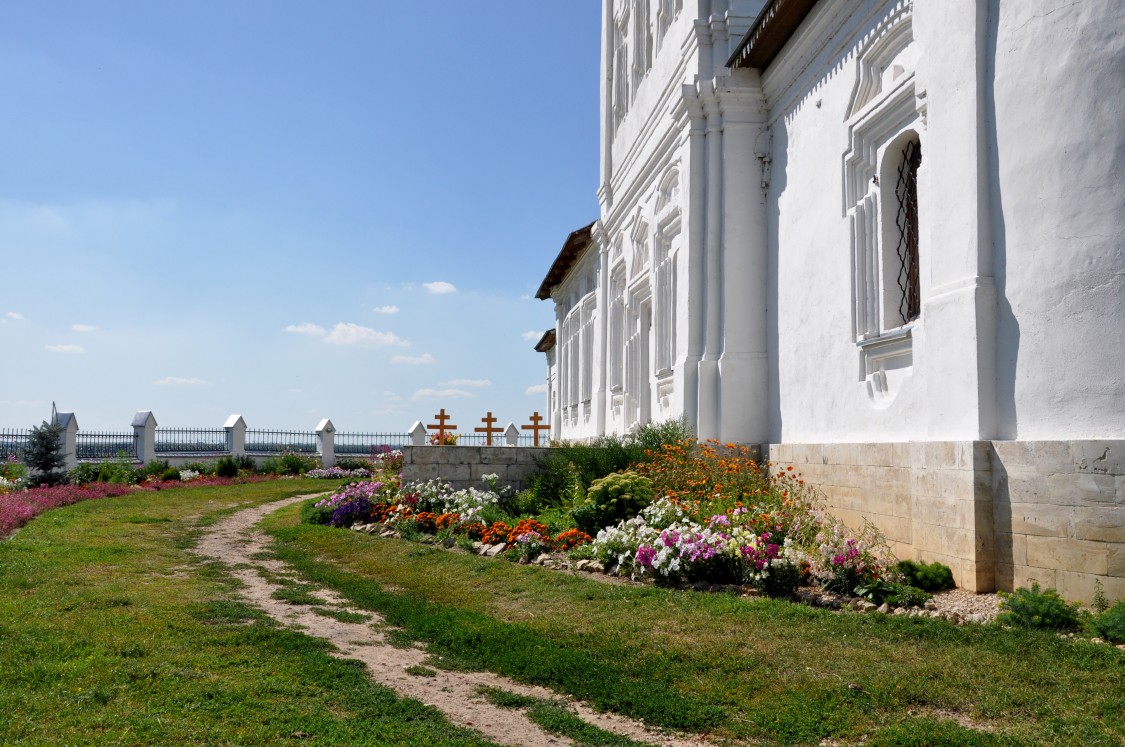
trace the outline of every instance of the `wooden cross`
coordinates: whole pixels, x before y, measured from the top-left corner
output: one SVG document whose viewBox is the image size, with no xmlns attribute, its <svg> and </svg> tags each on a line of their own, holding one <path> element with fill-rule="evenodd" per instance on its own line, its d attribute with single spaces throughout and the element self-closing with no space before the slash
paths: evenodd
<svg viewBox="0 0 1125 747">
<path fill-rule="evenodd" d="M 492 437 L 493 433 L 499 434 L 504 432 L 504 429 L 492 426 L 498 421 L 489 410 L 486 416 L 480 420 L 485 423 L 485 427 L 478 427 L 474 429 L 475 432 L 486 434 L 486 446 L 493 446 Z"/>
<path fill-rule="evenodd" d="M 434 416 L 439 423 L 427 425 L 427 428 L 438 430 L 439 443 L 444 443 L 446 433 L 457 430 L 458 425 L 449 425 L 450 416 L 446 414 L 444 408 L 441 408 L 438 414 Z"/>
<path fill-rule="evenodd" d="M 535 447 L 539 447 L 540 443 L 540 431 L 548 431 L 551 427 L 547 424 L 542 424 L 543 418 L 536 410 L 530 418 L 532 424 L 526 424 L 521 427 L 524 430 L 529 430 L 533 431 L 533 442 Z"/>
</svg>

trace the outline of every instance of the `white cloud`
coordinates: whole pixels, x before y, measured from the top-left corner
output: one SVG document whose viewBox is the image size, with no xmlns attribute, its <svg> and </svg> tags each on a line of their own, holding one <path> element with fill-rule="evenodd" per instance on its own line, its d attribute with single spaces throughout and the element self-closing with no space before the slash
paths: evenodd
<svg viewBox="0 0 1125 747">
<path fill-rule="evenodd" d="M 457 288 L 451 283 L 444 281 L 436 281 L 432 282 L 422 283 L 423 287 L 431 294 L 438 295 L 452 294 L 457 292 Z"/>
<path fill-rule="evenodd" d="M 72 324 L 72 330 L 76 332 L 83 333 L 87 333 L 96 331 L 99 329 L 97 326 L 85 324 Z"/>
<path fill-rule="evenodd" d="M 487 387 L 492 385 L 491 381 L 487 379 L 454 379 L 440 383 L 441 386 L 454 387 Z"/>
<path fill-rule="evenodd" d="M 475 396 L 471 393 L 463 390 L 455 389 L 431 389 L 428 388 L 416 390 L 411 397 L 412 401 L 445 399 L 468 398 Z"/>
<path fill-rule="evenodd" d="M 287 393 L 296 394 L 302 393 L 302 390 L 299 388 L 289 388 Z"/>
<path fill-rule="evenodd" d="M 376 307 L 372 310 L 376 313 L 389 315 L 393 315 L 399 313 L 401 309 L 396 305 L 387 305 Z"/>
<path fill-rule="evenodd" d="M 23 320 L 24 316 L 20 313 L 16 312 L 7 312 L 6 318 L 14 320 Z"/>
<path fill-rule="evenodd" d="M 536 341 L 542 337 L 542 332 L 529 330 L 522 333 L 521 337 L 525 341 Z"/>
<path fill-rule="evenodd" d="M 37 406 L 46 405 L 47 401 L 29 400 L 0 400 L 0 405 L 6 406 L 19 407 Z"/>
<path fill-rule="evenodd" d="M 425 353 L 419 356 L 414 356 L 396 355 L 391 358 L 391 364 L 419 365 L 427 365 L 436 363 L 436 359 L 430 353 Z"/>
<path fill-rule="evenodd" d="M 71 344 L 58 344 L 54 345 L 50 345 L 44 346 L 48 351 L 62 353 L 81 353 L 85 352 L 83 348 L 77 345 Z"/>
<path fill-rule="evenodd" d="M 310 323 L 306 322 L 298 325 L 288 325 L 284 330 L 289 333 L 304 334 L 319 337 L 324 337 L 327 333 L 323 327 Z"/>
<path fill-rule="evenodd" d="M 527 388 L 525 393 L 530 396 L 530 395 L 534 395 L 545 394 L 547 391 L 547 383 L 535 385 Z"/>
<path fill-rule="evenodd" d="M 518 297 L 520 301 L 530 301 L 533 297 L 529 294 L 522 294 Z"/>
<path fill-rule="evenodd" d="M 196 386 L 206 384 L 206 381 L 195 377 L 184 377 L 168 376 L 153 382 L 154 385 L 161 386 Z"/>
<path fill-rule="evenodd" d="M 383 392 L 383 396 L 387 401 L 392 402 L 397 402 L 402 400 L 402 397 L 395 392 L 387 390 Z"/>
<path fill-rule="evenodd" d="M 375 346 L 397 345 L 402 346 L 408 344 L 394 333 L 377 331 L 371 328 L 353 323 L 338 323 L 325 339 L 328 343 L 336 345 Z"/>
</svg>

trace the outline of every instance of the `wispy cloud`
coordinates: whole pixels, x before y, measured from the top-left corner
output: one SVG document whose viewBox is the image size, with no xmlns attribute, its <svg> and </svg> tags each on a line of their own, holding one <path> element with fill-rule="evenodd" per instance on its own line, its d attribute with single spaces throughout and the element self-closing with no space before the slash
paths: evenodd
<svg viewBox="0 0 1125 747">
<path fill-rule="evenodd" d="M 416 390 L 410 398 L 414 401 L 465 398 L 469 398 L 475 396 L 471 393 L 463 390 L 453 388 L 445 389 L 435 389 L 425 388 Z"/>
<path fill-rule="evenodd" d="M 288 393 L 293 394 L 298 394 L 302 393 L 302 389 L 293 387 L 295 388 L 290 388 L 288 389 Z"/>
<path fill-rule="evenodd" d="M 159 386 L 197 386 L 207 384 L 205 380 L 193 377 L 186 377 L 168 376 L 161 379 L 154 381 L 153 384 Z"/>
<path fill-rule="evenodd" d="M 396 355 L 391 358 L 391 364 L 408 365 L 427 365 L 436 363 L 436 359 L 430 353 L 425 353 L 419 356 Z"/>
<path fill-rule="evenodd" d="M 389 332 L 383 332 L 367 327 L 353 323 L 338 323 L 325 339 L 329 344 L 373 347 L 393 345 L 406 346 L 406 342 L 393 333 Z"/>
<path fill-rule="evenodd" d="M 6 313 L 6 318 L 17 321 L 25 319 L 22 313 L 15 312 L 10 311 Z"/>
<path fill-rule="evenodd" d="M 547 391 L 547 383 L 531 386 L 526 389 L 526 394 L 530 396 L 535 395 L 545 394 Z"/>
<path fill-rule="evenodd" d="M 100 328 L 94 325 L 84 324 L 76 324 L 78 323 L 72 325 L 71 329 L 76 332 L 83 333 L 88 333 L 96 331 Z"/>
<path fill-rule="evenodd" d="M 436 281 L 432 282 L 422 283 L 423 287 L 431 294 L 438 295 L 452 294 L 457 292 L 457 288 L 451 283 L 444 281 Z"/>
<path fill-rule="evenodd" d="M 303 334 L 319 337 L 324 337 L 328 332 L 322 327 L 312 323 L 306 322 L 296 325 L 288 325 L 285 329 L 286 333 Z"/>
<path fill-rule="evenodd" d="M 84 348 L 74 344 L 57 344 L 55 345 L 46 345 L 45 347 L 47 351 L 62 353 L 84 353 Z"/>
<path fill-rule="evenodd" d="M 454 379 L 440 383 L 441 386 L 454 387 L 471 387 L 475 388 L 492 386 L 492 382 L 487 379 Z"/>
<path fill-rule="evenodd" d="M 21 407 L 46 405 L 47 401 L 31 400 L 0 400 L 0 405 L 4 406 Z"/>
<path fill-rule="evenodd" d="M 392 305 L 387 305 L 376 307 L 372 310 L 376 313 L 390 315 L 398 314 L 401 309 L 396 305 L 390 304 Z"/>
<path fill-rule="evenodd" d="M 533 297 L 529 294 L 522 294 L 518 297 L 520 301 L 530 301 Z"/>
<path fill-rule="evenodd" d="M 521 337 L 525 341 L 534 341 L 540 339 L 542 336 L 542 332 L 529 330 L 522 333 Z"/>
</svg>

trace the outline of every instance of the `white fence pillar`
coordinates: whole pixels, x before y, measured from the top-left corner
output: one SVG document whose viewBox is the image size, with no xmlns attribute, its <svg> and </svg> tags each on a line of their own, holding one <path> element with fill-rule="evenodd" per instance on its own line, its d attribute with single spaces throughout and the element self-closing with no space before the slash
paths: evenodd
<svg viewBox="0 0 1125 747">
<path fill-rule="evenodd" d="M 226 432 L 226 448 L 232 457 L 239 457 L 245 455 L 245 447 L 247 426 L 242 416 L 237 414 L 232 414 L 223 425 Z"/>
<path fill-rule="evenodd" d="M 408 433 L 411 438 L 412 446 L 424 446 L 427 442 L 427 432 L 425 427 L 421 421 L 416 421 Z"/>
<path fill-rule="evenodd" d="M 506 441 L 506 445 L 513 447 L 518 446 L 518 443 L 520 432 L 517 426 L 513 423 L 509 423 L 504 433 Z"/>
<path fill-rule="evenodd" d="M 330 419 L 323 419 L 317 426 L 316 430 L 317 438 L 317 448 L 322 467 L 329 468 L 335 465 L 334 444 L 334 435 L 336 431 Z"/>
<path fill-rule="evenodd" d="M 72 411 L 63 413 L 53 413 L 53 422 L 62 426 L 63 430 L 59 437 L 60 444 L 65 461 L 64 468 L 68 471 L 76 467 L 78 462 L 76 445 L 78 428 L 76 417 Z"/>
<path fill-rule="evenodd" d="M 146 464 L 155 459 L 155 433 L 157 422 L 151 411 L 137 411 L 131 423 L 134 432 L 136 444 L 136 458 Z"/>
</svg>

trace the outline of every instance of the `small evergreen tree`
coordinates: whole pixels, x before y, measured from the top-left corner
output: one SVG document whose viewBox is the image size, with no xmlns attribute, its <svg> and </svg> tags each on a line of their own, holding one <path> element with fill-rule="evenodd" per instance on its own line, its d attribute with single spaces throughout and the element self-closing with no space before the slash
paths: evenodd
<svg viewBox="0 0 1125 747">
<path fill-rule="evenodd" d="M 24 461 L 34 471 L 29 478 L 29 482 L 32 486 L 53 485 L 67 483 L 66 473 L 62 469 L 65 465 L 65 456 L 60 439 L 63 432 L 62 426 L 56 422 L 49 423 L 44 421 L 41 426 L 34 427 L 30 434 Z"/>
</svg>

